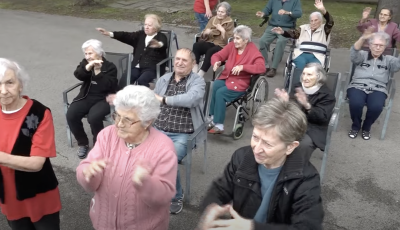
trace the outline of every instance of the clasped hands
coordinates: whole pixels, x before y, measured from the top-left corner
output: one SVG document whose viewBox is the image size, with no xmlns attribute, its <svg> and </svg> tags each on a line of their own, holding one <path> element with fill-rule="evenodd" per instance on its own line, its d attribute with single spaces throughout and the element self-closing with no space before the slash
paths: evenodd
<svg viewBox="0 0 400 230">
<path fill-rule="evenodd" d="M 240 73 L 243 69 L 243 65 L 238 65 L 234 67 L 233 67 L 231 71 L 232 75 L 239 75 Z M 214 72 L 220 67 L 221 63 L 221 61 L 217 61 L 217 63 L 216 61 L 213 67 L 213 70 Z"/>
<path fill-rule="evenodd" d="M 220 206 L 216 204 L 210 204 L 206 209 L 202 217 L 196 230 L 253 230 L 254 228 L 252 220 L 246 219 L 242 217 L 235 211 L 231 205 Z M 229 219 L 221 219 L 221 217 L 225 215 L 229 215 L 233 218 Z"/>
<path fill-rule="evenodd" d="M 309 104 L 307 96 L 305 93 L 302 88 L 299 87 L 294 90 L 296 91 L 295 96 L 296 100 L 307 110 L 309 110 L 311 107 L 310 102 Z M 289 96 L 287 92 L 283 89 L 276 88 L 274 92 L 275 96 L 282 99 L 285 101 L 289 101 Z"/>
<path fill-rule="evenodd" d="M 97 69 L 101 68 L 103 61 L 104 60 L 93 60 L 89 62 L 88 63 L 85 67 L 86 70 L 89 71 L 90 71 L 94 66 L 96 70 Z"/>
</svg>

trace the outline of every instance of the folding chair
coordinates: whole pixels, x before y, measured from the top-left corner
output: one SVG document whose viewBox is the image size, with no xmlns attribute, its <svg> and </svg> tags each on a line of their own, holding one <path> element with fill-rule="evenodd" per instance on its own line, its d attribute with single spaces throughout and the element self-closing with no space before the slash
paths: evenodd
<svg viewBox="0 0 400 230">
<path fill-rule="evenodd" d="M 125 77 L 127 78 L 127 82 L 128 86 L 130 84 L 131 66 L 131 62 L 133 58 L 132 54 L 106 52 L 106 59 L 111 62 L 114 63 L 117 68 L 117 77 L 119 82 L 121 78 Z M 66 117 L 66 115 L 69 107 L 71 103 L 68 100 L 68 93 L 75 89 L 76 88 L 82 85 L 82 81 L 69 88 L 64 91 L 63 92 L 63 96 L 64 112 Z M 69 147 L 73 146 L 72 142 L 72 138 L 70 129 L 67 122 L 66 128 L 67 130 L 67 135 Z M 111 115 L 112 111 L 113 113 L 113 109 L 111 106 L 110 110 L 110 114 L 105 117 L 103 121 L 112 122 Z M 126 73 L 126 76 L 123 76 L 123 73 Z M 87 118 L 86 115 L 85 118 Z"/>
</svg>

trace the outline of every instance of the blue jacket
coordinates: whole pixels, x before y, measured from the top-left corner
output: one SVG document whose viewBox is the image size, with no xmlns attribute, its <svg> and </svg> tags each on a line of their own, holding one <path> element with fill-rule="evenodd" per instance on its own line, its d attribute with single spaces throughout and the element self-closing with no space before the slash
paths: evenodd
<svg viewBox="0 0 400 230">
<path fill-rule="evenodd" d="M 274 27 L 291 28 L 295 28 L 296 26 L 296 20 L 302 16 L 302 10 L 300 0 L 286 0 L 283 4 L 282 0 L 269 0 L 264 10 L 263 11 L 265 16 L 270 16 L 269 22 L 268 23 L 269 25 Z M 292 15 L 279 15 L 278 12 L 280 9 L 284 9 L 285 11 L 292 12 Z"/>
</svg>

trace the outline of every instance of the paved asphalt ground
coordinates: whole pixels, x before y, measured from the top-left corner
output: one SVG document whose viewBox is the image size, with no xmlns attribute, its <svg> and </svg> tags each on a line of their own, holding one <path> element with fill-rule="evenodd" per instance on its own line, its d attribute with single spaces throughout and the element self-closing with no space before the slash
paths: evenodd
<svg viewBox="0 0 400 230">
<path fill-rule="evenodd" d="M 0 10 L 0 57 L 12 58 L 25 66 L 32 79 L 29 85 L 28 95 L 40 101 L 51 108 L 55 123 L 58 157 L 52 160 L 59 179 L 63 206 L 61 213 L 62 230 L 86 230 L 92 229 L 88 213 L 88 208 L 91 194 L 86 194 L 76 182 L 75 169 L 80 162 L 76 155 L 76 143 L 74 148 L 68 148 L 65 130 L 66 125 L 62 101 L 62 91 L 78 81 L 73 77 L 73 70 L 83 57 L 80 46 L 88 39 L 93 38 L 102 40 L 106 51 L 119 52 L 131 52 L 131 48 L 118 42 L 102 36 L 94 28 L 101 27 L 111 30 L 138 30 L 138 23 L 110 20 L 93 20 L 18 11 Z M 352 140 L 347 137 L 350 120 L 347 108 L 345 118 L 341 119 L 338 130 L 332 137 L 332 144 L 323 189 L 323 199 L 325 211 L 325 230 L 391 230 L 400 229 L 399 210 L 400 212 L 399 146 L 400 134 L 399 129 L 400 111 L 398 95 L 396 97 L 387 133 L 386 139 L 382 141 L 378 139 L 381 127 L 377 123 L 373 127 L 371 141 L 365 141 L 360 138 Z M 194 155 L 192 173 L 192 204 L 186 204 L 183 213 L 171 217 L 170 230 L 193 230 L 199 217 L 197 207 L 212 179 L 221 173 L 234 150 L 249 143 L 251 131 L 251 123 L 246 123 L 245 135 L 241 140 L 235 141 L 231 137 L 217 136 L 209 136 L 208 167 L 206 174 L 201 174 L 202 160 L 201 149 Z M 345 72 L 350 68 L 349 51 L 345 49 L 332 50 L 332 59 L 331 72 Z M 193 35 L 180 28 L 165 28 L 175 30 L 181 47 L 192 47 Z M 271 97 L 274 88 L 282 86 L 283 82 L 281 75 L 283 64 L 281 64 L 278 75 L 269 81 Z M 231 129 L 235 111 L 231 108 L 227 110 L 226 130 Z M 321 152 L 315 151 L 311 161 L 319 168 L 321 160 Z M 4 217 L 0 216 L 0 230 L 9 230 Z"/>
</svg>

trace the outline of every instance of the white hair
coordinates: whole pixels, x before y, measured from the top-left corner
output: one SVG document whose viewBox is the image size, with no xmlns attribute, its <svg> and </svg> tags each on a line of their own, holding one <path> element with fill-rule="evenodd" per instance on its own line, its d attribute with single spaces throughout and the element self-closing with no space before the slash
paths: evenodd
<svg viewBox="0 0 400 230">
<path fill-rule="evenodd" d="M 380 40 L 385 41 L 387 47 L 388 43 L 389 45 L 390 39 L 391 41 L 390 35 L 389 35 L 386 33 L 382 31 L 374 33 L 373 34 L 369 39 L 368 41 L 370 45 L 371 44 L 373 43 L 375 39 L 379 39 Z"/>
<path fill-rule="evenodd" d="M 221 6 L 222 7 L 225 8 L 227 16 L 230 16 L 231 12 L 231 5 L 227 2 L 222 2 L 218 4 L 216 8 L 217 12 Z"/>
<path fill-rule="evenodd" d="M 252 29 L 249 27 L 244 25 L 240 25 L 236 27 L 233 32 L 235 34 L 242 38 L 244 40 L 248 40 L 248 42 L 251 42 L 252 33 Z"/>
<path fill-rule="evenodd" d="M 93 49 L 99 56 L 104 57 L 105 57 L 105 52 L 103 48 L 102 47 L 102 42 L 98 40 L 94 39 L 91 39 L 83 43 L 82 48 L 83 53 L 85 53 L 85 50 L 90 47 L 94 48 Z"/>
<path fill-rule="evenodd" d="M 323 16 L 320 12 L 316 11 L 314 12 L 312 12 L 309 17 L 309 20 L 311 20 L 311 17 L 315 15 L 316 15 L 321 22 L 323 21 Z"/>
<path fill-rule="evenodd" d="M 160 112 L 160 103 L 155 96 L 155 93 L 147 87 L 143 86 L 135 85 L 128 85 L 117 93 L 113 103 L 115 106 L 116 111 L 121 108 L 124 109 L 130 109 L 134 110 L 141 121 L 143 126 L 147 126 L 155 120 L 158 116 Z"/>
<path fill-rule="evenodd" d="M 30 79 L 29 75 L 27 74 L 23 68 L 18 63 L 5 58 L 0 58 L 0 81 L 2 80 L 5 75 L 5 72 L 8 70 L 12 70 L 22 86 L 22 93 L 25 93 L 25 91 L 27 87 L 28 82 Z"/>
</svg>

